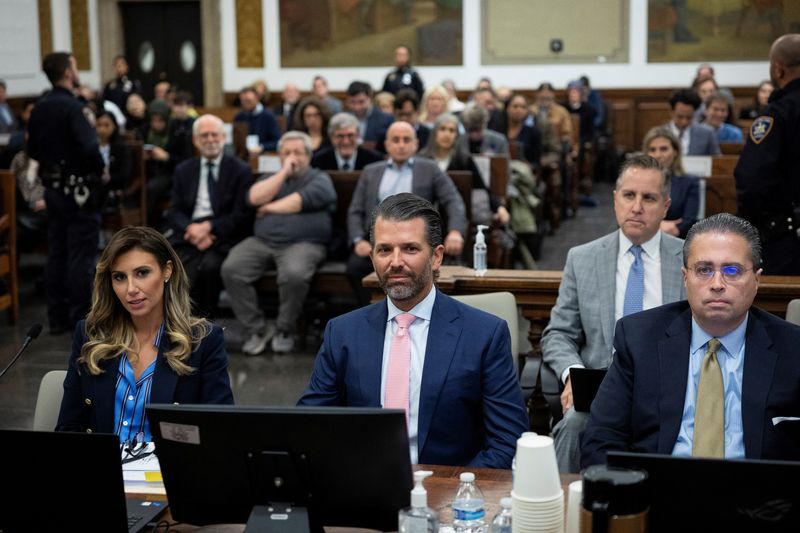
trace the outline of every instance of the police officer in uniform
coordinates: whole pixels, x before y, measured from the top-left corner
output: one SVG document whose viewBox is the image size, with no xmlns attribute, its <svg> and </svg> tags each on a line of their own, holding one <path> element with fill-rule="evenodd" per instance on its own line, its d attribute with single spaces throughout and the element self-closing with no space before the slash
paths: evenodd
<svg viewBox="0 0 800 533">
<path fill-rule="evenodd" d="M 402 89 L 411 89 L 417 94 L 417 98 L 421 100 L 424 92 L 424 85 L 418 73 L 410 64 L 410 50 L 407 46 L 401 45 L 396 48 L 395 53 L 395 69 L 386 76 L 382 90 L 396 95 Z"/>
<path fill-rule="evenodd" d="M 739 216 L 748 220 L 760 230 L 763 246 L 764 273 L 772 275 L 800 275 L 800 34 L 786 34 L 775 40 L 770 51 L 770 77 L 776 89 L 772 94 L 767 109 L 753 121 L 747 143 L 741 154 L 735 171 L 738 211 Z"/>
<path fill-rule="evenodd" d="M 44 186 L 48 217 L 48 256 L 46 268 L 46 287 L 48 303 L 48 316 L 51 334 L 57 334 L 72 330 L 76 322 L 85 316 L 90 307 L 92 284 L 99 238 L 100 212 L 103 199 L 102 177 L 104 166 L 95 130 L 93 113 L 78 100 L 73 92 L 80 84 L 76 60 L 70 53 L 56 52 L 47 55 L 43 61 L 43 70 L 54 88 L 38 101 L 30 118 L 28 148 L 30 157 L 40 162 L 39 171 Z"/>
</svg>

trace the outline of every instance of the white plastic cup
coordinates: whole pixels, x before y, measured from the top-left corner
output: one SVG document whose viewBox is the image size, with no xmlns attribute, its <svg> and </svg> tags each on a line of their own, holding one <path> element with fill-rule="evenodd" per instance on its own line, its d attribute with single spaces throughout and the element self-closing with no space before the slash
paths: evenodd
<svg viewBox="0 0 800 533">
<path fill-rule="evenodd" d="M 582 501 L 582 480 L 578 480 L 571 483 L 568 488 L 568 492 L 565 533 L 579 533 L 580 529 L 580 512 Z"/>
<path fill-rule="evenodd" d="M 518 439 L 517 443 L 515 471 L 513 487 L 514 493 L 519 497 L 525 499 L 550 499 L 562 492 L 553 441 L 551 437 L 536 435 L 524 435 Z"/>
</svg>

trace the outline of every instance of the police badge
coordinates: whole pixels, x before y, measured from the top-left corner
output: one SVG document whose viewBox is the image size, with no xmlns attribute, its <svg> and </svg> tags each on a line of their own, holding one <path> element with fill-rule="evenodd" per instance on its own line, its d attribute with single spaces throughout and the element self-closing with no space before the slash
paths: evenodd
<svg viewBox="0 0 800 533">
<path fill-rule="evenodd" d="M 767 137 L 770 132 L 774 122 L 773 117 L 767 116 L 759 116 L 752 124 L 750 131 L 750 138 L 755 144 L 759 144 Z"/>
</svg>

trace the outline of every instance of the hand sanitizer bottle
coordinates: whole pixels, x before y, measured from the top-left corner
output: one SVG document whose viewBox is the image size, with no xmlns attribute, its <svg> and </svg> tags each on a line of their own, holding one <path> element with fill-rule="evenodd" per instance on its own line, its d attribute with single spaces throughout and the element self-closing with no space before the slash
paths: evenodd
<svg viewBox="0 0 800 533">
<path fill-rule="evenodd" d="M 415 486 L 411 492 L 411 507 L 399 511 L 398 516 L 398 533 L 437 533 L 439 529 L 437 514 L 431 509 L 427 507 L 427 492 L 423 485 L 423 480 L 434 473 L 430 471 L 415 471 L 414 476 Z"/>
<path fill-rule="evenodd" d="M 475 273 L 476 276 L 481 277 L 485 275 L 487 268 L 487 250 L 485 242 L 485 237 L 483 233 L 484 230 L 488 229 L 488 226 L 484 225 L 478 225 L 476 234 L 475 243 L 473 249 L 473 257 Z"/>
</svg>

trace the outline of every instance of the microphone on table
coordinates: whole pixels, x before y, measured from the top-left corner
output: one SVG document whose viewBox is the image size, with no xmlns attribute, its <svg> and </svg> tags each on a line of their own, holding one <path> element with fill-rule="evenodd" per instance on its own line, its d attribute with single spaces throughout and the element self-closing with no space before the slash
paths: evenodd
<svg viewBox="0 0 800 533">
<path fill-rule="evenodd" d="M 14 364 L 34 339 L 38 337 L 42 330 L 42 324 L 36 323 L 30 327 L 23 342 L 21 347 L 9 364 L 0 372 L 0 377 L 1 379 Z"/>
</svg>

